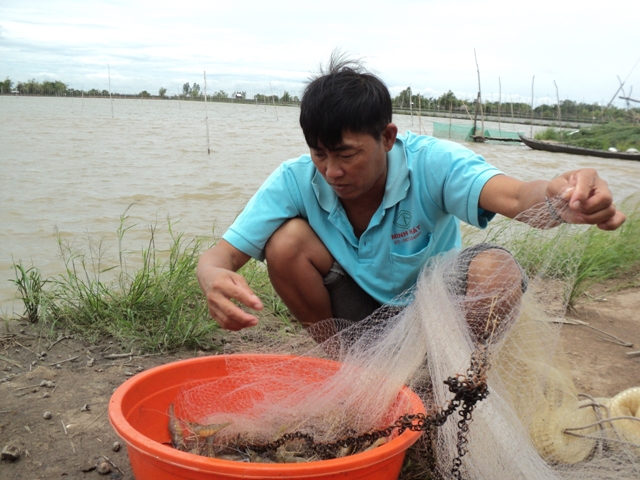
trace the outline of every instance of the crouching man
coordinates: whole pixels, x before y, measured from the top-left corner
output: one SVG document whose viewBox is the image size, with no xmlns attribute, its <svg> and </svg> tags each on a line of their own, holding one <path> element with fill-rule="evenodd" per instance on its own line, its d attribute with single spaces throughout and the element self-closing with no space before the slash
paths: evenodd
<svg viewBox="0 0 640 480">
<path fill-rule="evenodd" d="M 225 329 L 238 330 L 258 324 L 257 317 L 233 303 L 232 299 L 255 311 L 264 307 L 242 276 L 236 273 L 251 257 L 265 261 L 274 288 L 297 320 L 306 327 L 331 317 L 359 321 L 416 283 L 419 272 L 430 257 L 461 247 L 460 220 L 483 229 L 497 213 L 512 218 L 537 204 L 546 208 L 545 228 L 565 222 L 593 224 L 604 230 L 616 230 L 625 220 L 624 214 L 616 210 L 609 187 L 592 168 L 567 172 L 551 180 L 521 181 L 506 175 L 471 151 L 455 143 L 409 133 L 401 137 L 392 121 L 392 101 L 385 83 L 355 63 L 332 60 L 327 72 L 310 81 L 301 100 L 300 124 L 311 153 L 285 162 L 266 180 L 219 242 L 199 258 L 197 277 L 208 302 L 210 314 Z M 462 252 L 462 277 L 455 281 L 469 298 L 484 298 L 483 292 L 498 292 L 506 310 L 517 303 L 527 283 L 517 263 L 506 250 L 482 243 Z M 478 331 L 486 318 L 482 305 L 471 308 L 480 318 L 468 318 L 473 331 Z M 568 210 L 557 211 L 548 200 L 560 195 L 567 200 Z M 485 305 L 499 315 L 509 314 L 498 305 Z M 501 275 L 491 275 L 500 265 Z"/>
</svg>

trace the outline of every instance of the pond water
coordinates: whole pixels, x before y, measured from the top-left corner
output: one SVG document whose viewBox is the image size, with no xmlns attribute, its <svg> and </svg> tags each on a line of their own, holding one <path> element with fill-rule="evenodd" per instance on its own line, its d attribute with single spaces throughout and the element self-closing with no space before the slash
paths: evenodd
<svg viewBox="0 0 640 480">
<path fill-rule="evenodd" d="M 104 239 L 105 265 L 111 265 L 118 257 L 117 231 L 121 214 L 128 213 L 127 225 L 135 225 L 126 233 L 123 248 L 135 256 L 149 241 L 149 225 L 158 225 L 157 247 L 168 247 L 167 219 L 174 223 L 174 232 L 183 232 L 185 237 L 221 235 L 258 187 L 281 162 L 308 152 L 298 121 L 299 110 L 295 107 L 150 100 L 14 97 L 0 97 L 0 289 L 0 317 L 22 312 L 21 302 L 15 299 L 13 262 L 21 261 L 25 267 L 37 266 L 46 278 L 63 272 L 56 235 L 79 246 Z M 640 180 L 640 163 L 534 151 L 521 145 L 468 145 L 506 173 L 527 180 L 552 177 L 567 170 L 592 166 L 609 182 L 618 202 L 637 191 Z M 433 118 L 398 115 L 393 118 L 400 132 L 433 133 Z M 530 126 L 503 124 L 500 128 L 530 133 Z M 207 126 L 210 152 L 207 154 Z"/>
</svg>

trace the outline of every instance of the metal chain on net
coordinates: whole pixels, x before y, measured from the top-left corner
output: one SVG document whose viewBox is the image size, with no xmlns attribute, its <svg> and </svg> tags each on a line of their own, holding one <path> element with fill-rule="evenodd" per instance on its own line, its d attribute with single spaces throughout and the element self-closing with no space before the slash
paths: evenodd
<svg viewBox="0 0 640 480">
<path fill-rule="evenodd" d="M 428 413 L 406 414 L 398 418 L 393 424 L 381 429 L 355 436 L 343 438 L 334 442 L 315 442 L 312 435 L 300 432 L 287 433 L 273 442 L 262 444 L 244 445 L 244 447 L 257 452 L 274 451 L 280 447 L 294 440 L 301 440 L 305 442 L 308 448 L 322 459 L 334 458 L 340 448 L 352 447 L 356 449 L 382 438 L 388 437 L 397 429 L 398 436 L 406 430 L 423 432 L 432 427 L 441 427 L 454 412 L 458 411 L 457 455 L 454 459 L 451 471 L 454 478 L 461 479 L 461 472 L 462 458 L 467 452 L 466 446 L 468 442 L 467 437 L 472 419 L 472 413 L 477 403 L 485 399 L 489 393 L 486 381 L 486 373 L 489 368 L 488 354 L 486 345 L 481 345 L 472 353 L 470 366 L 465 375 L 457 375 L 449 378 L 443 382 L 454 396 L 442 409 L 435 409 Z"/>
</svg>

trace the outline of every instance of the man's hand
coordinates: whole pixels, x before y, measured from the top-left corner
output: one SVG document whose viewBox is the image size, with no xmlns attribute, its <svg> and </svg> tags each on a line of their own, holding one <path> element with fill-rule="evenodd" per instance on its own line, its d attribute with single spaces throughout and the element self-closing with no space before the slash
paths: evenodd
<svg viewBox="0 0 640 480">
<path fill-rule="evenodd" d="M 550 198 L 558 195 L 567 202 L 569 208 L 566 213 L 560 214 L 568 223 L 593 224 L 603 230 L 615 230 L 625 222 L 626 216 L 617 209 L 607 182 L 600 178 L 594 169 L 587 168 L 568 172 L 552 180 L 547 186 L 546 196 Z"/>
<path fill-rule="evenodd" d="M 217 244 L 200 257 L 197 268 L 197 278 L 203 292 L 206 296 L 210 315 L 219 323 L 222 328 L 235 331 L 254 326 L 258 323 L 258 319 L 238 306 L 233 300 L 255 310 L 263 309 L 263 304 L 251 289 L 244 278 L 235 272 L 247 262 L 250 257 L 237 249 L 224 240 L 220 240 Z"/>
<path fill-rule="evenodd" d="M 232 299 L 255 310 L 260 310 L 264 307 L 260 300 L 249 287 L 244 277 L 234 272 L 221 268 L 212 268 L 206 283 L 206 294 L 210 315 L 225 329 L 235 331 L 254 326 L 259 322 L 257 318 L 243 310 L 234 303 Z"/>
</svg>

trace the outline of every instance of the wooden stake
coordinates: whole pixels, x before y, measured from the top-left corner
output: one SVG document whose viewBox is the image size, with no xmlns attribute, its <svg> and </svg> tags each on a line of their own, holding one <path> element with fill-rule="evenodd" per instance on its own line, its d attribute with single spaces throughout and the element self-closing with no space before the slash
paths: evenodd
<svg viewBox="0 0 640 480">
<path fill-rule="evenodd" d="M 110 68 L 109 64 L 107 64 L 108 68 L 108 72 L 109 84 L 108 82 L 109 88 L 109 95 L 111 106 L 112 119 L 113 117 L 114 119 L 113 106 L 113 101 L 111 93 L 110 82 Z"/>
<path fill-rule="evenodd" d="M 207 153 L 210 154 L 209 130 L 208 123 L 207 101 L 207 90 L 206 71 L 204 71 L 204 85 L 205 107 L 205 121 L 206 127 L 207 149 Z"/>
<path fill-rule="evenodd" d="M 533 118 L 534 112 L 533 108 L 534 102 L 534 86 L 535 74 L 532 79 L 532 86 L 531 105 L 531 124 L 530 137 L 533 138 Z"/>
<path fill-rule="evenodd" d="M 271 87 L 271 82 L 269 82 L 270 86 L 272 100 L 275 112 L 276 112 L 276 119 L 279 120 L 278 117 L 277 109 L 275 103 L 275 99 L 273 94 L 272 85 Z"/>
<path fill-rule="evenodd" d="M 499 131 L 501 131 L 501 116 L 500 118 L 501 112 L 501 81 L 499 76 L 499 93 L 498 112 L 498 123 Z"/>
<path fill-rule="evenodd" d="M 482 131 L 481 136 L 483 142 L 484 140 L 484 130 L 485 132 L 484 123 L 484 115 L 482 109 L 481 85 L 480 79 L 480 75 L 476 52 L 474 47 L 474 56 L 476 64 L 477 69 L 478 81 L 478 89 L 477 106 L 480 110 L 481 118 Z M 474 133 L 477 137 L 477 127 Z M 477 111 L 476 113 L 476 119 L 477 117 Z"/>
<path fill-rule="evenodd" d="M 560 101 L 559 96 L 558 89 L 555 79 L 554 81 L 554 85 L 556 89 L 557 103 L 557 110 L 558 122 L 560 130 L 561 136 L 561 140 L 563 137 L 562 127 L 561 118 L 561 114 Z"/>
</svg>

